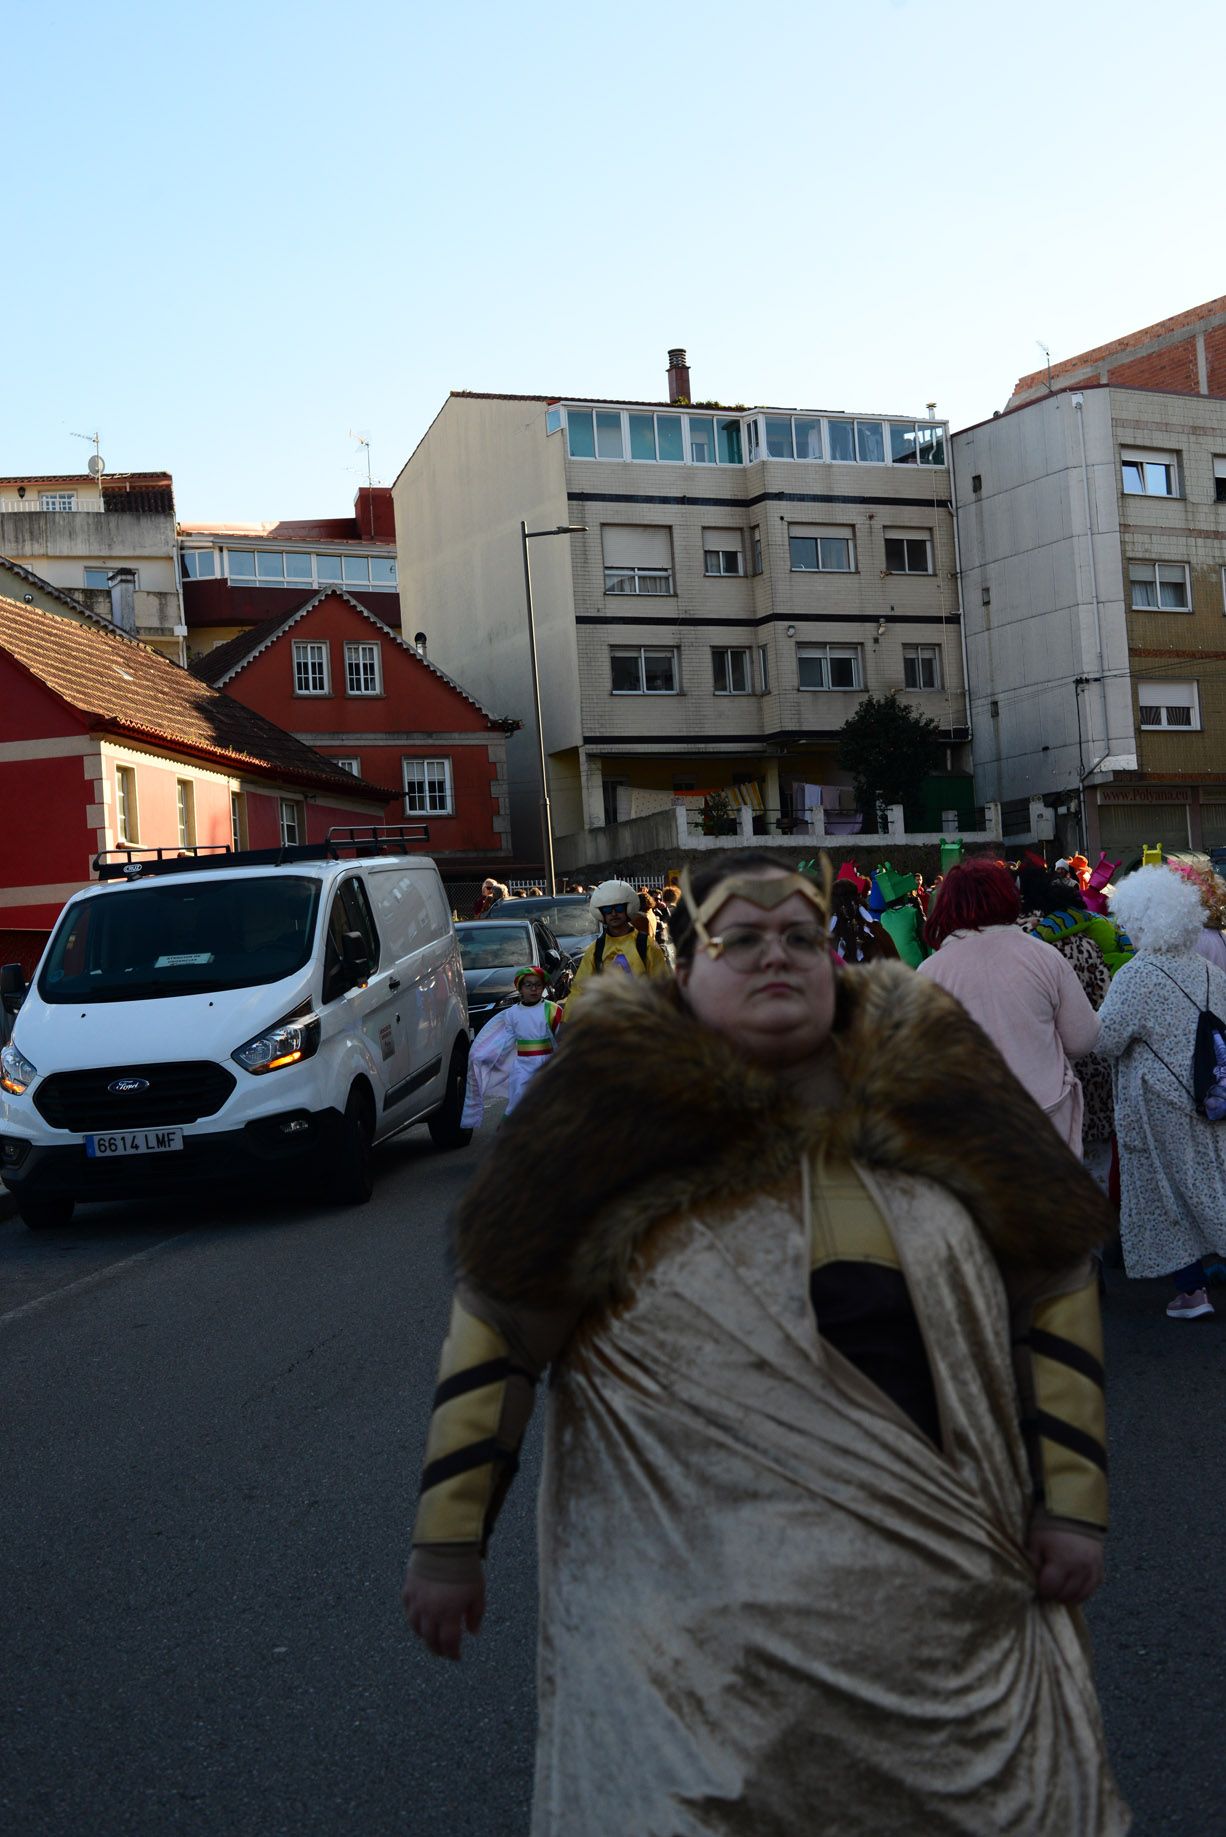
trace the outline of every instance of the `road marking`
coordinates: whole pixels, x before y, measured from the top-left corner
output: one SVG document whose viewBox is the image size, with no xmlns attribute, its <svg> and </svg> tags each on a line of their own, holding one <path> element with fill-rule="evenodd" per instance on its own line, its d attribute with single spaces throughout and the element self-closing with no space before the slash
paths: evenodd
<svg viewBox="0 0 1226 1837">
<path fill-rule="evenodd" d="M 149 1259 L 168 1246 L 179 1243 L 193 1232 L 183 1232 L 93 1272 L 66 1285 L 18 1306 L 0 1316 L 0 1328 L 36 1311 L 43 1309 L 63 1299 L 98 1285 L 124 1269 Z"/>
</svg>

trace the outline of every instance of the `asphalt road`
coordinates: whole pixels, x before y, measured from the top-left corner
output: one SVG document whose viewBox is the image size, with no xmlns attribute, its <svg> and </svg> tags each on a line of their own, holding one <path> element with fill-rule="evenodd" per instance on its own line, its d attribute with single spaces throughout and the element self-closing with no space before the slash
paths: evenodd
<svg viewBox="0 0 1226 1837">
<path fill-rule="evenodd" d="M 0 1349 L 3 1636 L 0 1640 L 0 1828 L 29 1837 L 333 1837 L 524 1837 L 530 1791 L 535 1596 L 532 1539 L 535 1438 L 495 1539 L 486 1627 L 460 1668 L 430 1660 L 401 1629 L 397 1593 L 447 1296 L 445 1217 L 491 1130 L 469 1150 L 444 1157 L 416 1134 L 382 1151 L 376 1201 L 348 1214 L 286 1206 L 225 1211 L 208 1203 L 170 1218 L 154 1209 L 88 1211 L 67 1231 L 35 1236 L 15 1222 L 0 1224 Z M 1137 1814 L 1136 1837 L 1226 1834 L 1226 1798 L 1215 1748 L 1226 1698 L 1226 1666 L 1214 1596 L 1226 1501 L 1220 1452 L 1226 1375 L 1226 1290 L 1217 1322 L 1168 1323 L 1161 1284 L 1130 1284 L 1112 1271 L 1107 1311 L 1115 1508 L 1109 1581 L 1090 1616 L 1115 1768 Z"/>
</svg>

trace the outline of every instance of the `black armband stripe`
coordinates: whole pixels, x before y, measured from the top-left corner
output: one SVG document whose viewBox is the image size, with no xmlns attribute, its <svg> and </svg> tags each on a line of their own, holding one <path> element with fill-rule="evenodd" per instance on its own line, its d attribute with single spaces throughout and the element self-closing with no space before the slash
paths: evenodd
<svg viewBox="0 0 1226 1837">
<path fill-rule="evenodd" d="M 1080 1456 L 1105 1472 L 1107 1468 L 1106 1450 L 1095 1438 L 1083 1431 L 1042 1410 L 1038 1410 L 1022 1424 L 1023 1430 L 1029 1430 Z"/>
<path fill-rule="evenodd" d="M 1034 1352 L 1061 1362 L 1097 1383 L 1101 1387 L 1105 1386 L 1105 1373 L 1102 1363 L 1087 1349 L 1076 1342 L 1038 1327 L 1033 1327 L 1020 1343 L 1029 1345 Z"/>
<path fill-rule="evenodd" d="M 445 1481 L 483 1465 L 513 1463 L 516 1458 L 514 1451 L 491 1438 L 470 1445 L 432 1462 L 423 1471 L 421 1486 L 422 1493 Z"/>
<path fill-rule="evenodd" d="M 454 1373 L 442 1381 L 437 1387 L 434 1398 L 434 1409 L 457 1397 L 511 1376 L 512 1367 L 509 1358 L 502 1357 L 485 1361 Z"/>
</svg>

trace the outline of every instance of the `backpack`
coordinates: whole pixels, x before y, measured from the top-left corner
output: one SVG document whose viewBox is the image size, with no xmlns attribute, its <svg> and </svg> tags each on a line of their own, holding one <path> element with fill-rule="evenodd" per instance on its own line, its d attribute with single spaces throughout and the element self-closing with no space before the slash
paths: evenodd
<svg viewBox="0 0 1226 1837">
<path fill-rule="evenodd" d="M 1209 972 L 1206 964 L 1206 994 L 1204 1007 L 1200 1007 L 1175 979 L 1158 964 L 1153 964 L 1199 1010 L 1193 1049 L 1191 1097 L 1197 1112 L 1213 1123 L 1226 1119 L 1226 1024 L 1209 1006 Z M 1151 1046 L 1150 1051 L 1171 1071 L 1163 1058 Z M 1185 1091 L 1188 1086 L 1172 1071 Z"/>
<path fill-rule="evenodd" d="M 607 933 L 602 930 L 600 935 L 596 942 L 593 957 L 593 971 L 598 974 L 602 972 L 603 959 Z M 645 969 L 647 966 L 647 938 L 645 932 L 636 932 L 635 937 L 636 950 L 640 961 Z"/>
</svg>

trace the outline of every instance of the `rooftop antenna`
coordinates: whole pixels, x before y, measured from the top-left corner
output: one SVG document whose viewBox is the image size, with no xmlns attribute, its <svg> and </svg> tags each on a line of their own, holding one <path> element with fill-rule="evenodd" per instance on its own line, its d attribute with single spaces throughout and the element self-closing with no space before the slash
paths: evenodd
<svg viewBox="0 0 1226 1837">
<path fill-rule="evenodd" d="M 368 489 L 373 489 L 373 483 L 371 463 L 371 444 L 369 436 L 365 436 L 349 429 L 349 437 L 357 442 L 359 446 L 365 449 Z"/>
<path fill-rule="evenodd" d="M 1036 340 L 1037 347 L 1043 352 L 1046 362 L 1046 376 L 1048 392 L 1053 392 L 1051 369 L 1050 348 L 1041 340 Z"/>
<path fill-rule="evenodd" d="M 105 469 L 105 462 L 100 453 L 100 436 L 97 431 L 91 434 L 77 433 L 71 433 L 71 437 L 80 438 L 92 444 L 94 448 L 94 452 L 87 463 L 87 468 L 91 477 L 100 481 Z"/>
</svg>

